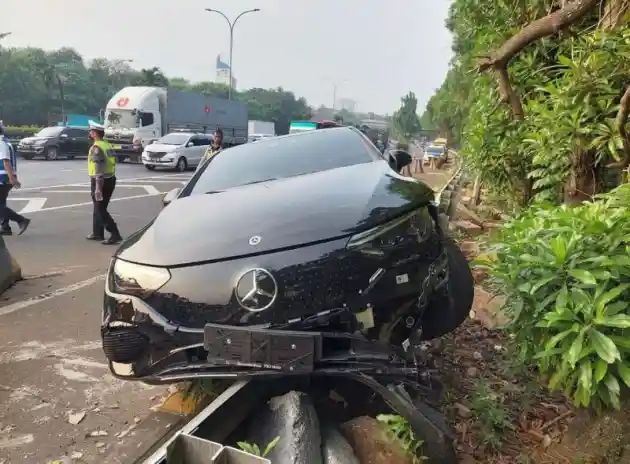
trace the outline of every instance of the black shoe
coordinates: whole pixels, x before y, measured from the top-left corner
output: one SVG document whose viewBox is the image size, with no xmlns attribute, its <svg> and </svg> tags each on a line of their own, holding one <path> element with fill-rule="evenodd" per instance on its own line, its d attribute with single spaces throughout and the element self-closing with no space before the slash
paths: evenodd
<svg viewBox="0 0 630 464">
<path fill-rule="evenodd" d="M 96 241 L 102 241 L 104 240 L 104 236 L 101 235 L 91 234 L 86 237 L 87 240 Z"/>
<path fill-rule="evenodd" d="M 26 231 L 29 226 L 31 222 L 31 220 L 25 218 L 25 219 L 18 223 L 19 230 L 17 234 L 17 235 L 21 235 Z"/>
<path fill-rule="evenodd" d="M 122 238 L 122 237 L 118 235 L 119 236 L 112 236 L 109 238 L 100 242 L 104 245 L 116 245 L 121 243 L 123 239 Z"/>
<path fill-rule="evenodd" d="M 3 236 L 12 236 L 13 234 L 12 230 L 10 229 L 4 229 L 0 230 L 0 235 Z"/>
</svg>

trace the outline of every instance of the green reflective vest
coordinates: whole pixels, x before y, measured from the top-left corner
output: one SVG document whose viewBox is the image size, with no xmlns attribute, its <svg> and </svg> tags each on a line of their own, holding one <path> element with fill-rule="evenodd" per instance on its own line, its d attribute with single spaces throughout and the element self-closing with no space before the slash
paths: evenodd
<svg viewBox="0 0 630 464">
<path fill-rule="evenodd" d="M 94 142 L 93 146 L 99 147 L 101 151 L 105 154 L 105 160 L 104 175 L 109 176 L 115 175 L 116 167 L 116 157 L 111 146 L 108 142 L 101 140 Z M 88 175 L 92 177 L 96 176 L 97 171 L 96 166 L 97 164 L 94 160 L 91 153 L 91 147 L 88 156 Z"/>
</svg>

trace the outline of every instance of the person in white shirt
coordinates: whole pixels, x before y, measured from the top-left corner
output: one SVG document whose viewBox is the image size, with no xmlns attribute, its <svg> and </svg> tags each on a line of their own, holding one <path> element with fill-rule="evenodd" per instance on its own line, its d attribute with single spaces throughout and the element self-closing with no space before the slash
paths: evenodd
<svg viewBox="0 0 630 464">
<path fill-rule="evenodd" d="M 17 177 L 17 162 L 15 153 L 4 133 L 4 127 L 0 121 L 0 228 L 0 235 L 12 235 L 12 230 L 10 226 L 10 221 L 16 222 L 19 228 L 18 235 L 24 233 L 30 224 L 30 220 L 12 210 L 7 204 L 7 199 L 12 188 L 20 188 L 21 185 Z"/>
</svg>

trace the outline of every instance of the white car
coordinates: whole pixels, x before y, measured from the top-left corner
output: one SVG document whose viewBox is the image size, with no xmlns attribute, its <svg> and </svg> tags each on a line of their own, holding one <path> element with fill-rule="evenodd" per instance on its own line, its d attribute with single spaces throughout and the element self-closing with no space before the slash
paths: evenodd
<svg viewBox="0 0 630 464">
<path fill-rule="evenodd" d="M 173 132 L 166 135 L 145 147 L 142 156 L 142 162 L 147 170 L 153 170 L 157 167 L 172 169 L 183 172 L 190 168 L 194 168 L 198 166 L 212 140 L 212 136 L 207 134 L 194 133 L 190 132 Z"/>
</svg>

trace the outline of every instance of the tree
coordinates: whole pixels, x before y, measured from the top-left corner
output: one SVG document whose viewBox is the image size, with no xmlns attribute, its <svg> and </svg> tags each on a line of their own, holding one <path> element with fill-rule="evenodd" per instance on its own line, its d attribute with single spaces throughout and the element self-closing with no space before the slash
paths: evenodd
<svg viewBox="0 0 630 464">
<path fill-rule="evenodd" d="M 420 122 L 417 113 L 417 98 L 413 92 L 409 92 L 408 94 L 401 98 L 401 107 L 393 114 L 393 130 L 397 137 L 407 141 L 413 136 L 419 133 L 421 129 Z"/>
<path fill-rule="evenodd" d="M 133 85 L 141 86 L 160 87 L 168 87 L 169 83 L 168 79 L 158 67 L 154 67 L 150 68 L 145 68 L 140 71 L 140 75 L 135 78 Z"/>
<path fill-rule="evenodd" d="M 615 184 L 621 169 L 630 163 L 630 144 L 625 130 L 627 114 L 624 110 L 630 97 L 623 99 L 630 74 L 630 33 L 626 26 L 629 3 L 624 0 L 595 1 L 591 0 L 568 1 L 546 0 L 503 2 L 456 0 L 451 7 L 447 26 L 453 34 L 453 48 L 455 55 L 445 82 L 432 98 L 429 107 L 432 121 L 440 128 L 449 127 L 464 142 L 462 151 L 469 167 L 475 171 L 491 191 L 520 204 L 525 204 L 537 199 L 577 203 Z"/>
</svg>

